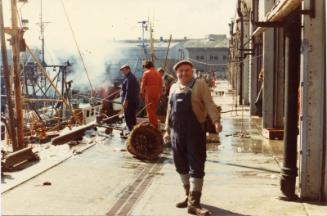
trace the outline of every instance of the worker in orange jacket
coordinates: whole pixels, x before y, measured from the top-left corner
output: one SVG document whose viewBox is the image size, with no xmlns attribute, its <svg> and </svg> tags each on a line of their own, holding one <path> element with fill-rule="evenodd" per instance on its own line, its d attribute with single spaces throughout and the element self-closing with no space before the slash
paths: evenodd
<svg viewBox="0 0 327 216">
<path fill-rule="evenodd" d="M 162 82 L 162 78 L 160 74 L 154 67 L 153 63 L 151 61 L 147 61 L 143 64 L 143 68 L 145 71 L 142 78 L 141 89 L 141 95 L 145 100 L 147 113 L 149 120 L 149 121 L 153 126 L 157 128 L 158 126 L 158 120 L 156 114 L 160 97 L 162 93 L 162 88 L 163 84 Z"/>
</svg>

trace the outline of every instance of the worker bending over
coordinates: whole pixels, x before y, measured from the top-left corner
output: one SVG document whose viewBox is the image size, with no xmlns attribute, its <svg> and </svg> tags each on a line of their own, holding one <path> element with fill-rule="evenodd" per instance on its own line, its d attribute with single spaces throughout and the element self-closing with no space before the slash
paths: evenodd
<svg viewBox="0 0 327 216">
<path fill-rule="evenodd" d="M 153 126 L 157 128 L 158 126 L 158 120 L 156 114 L 160 97 L 162 93 L 162 85 L 163 87 L 162 79 L 160 73 L 156 71 L 152 62 L 150 61 L 146 61 L 142 67 L 146 70 L 145 71 L 142 78 L 141 87 L 141 96 L 145 99 L 147 115 L 148 115 L 149 121 Z"/>
</svg>

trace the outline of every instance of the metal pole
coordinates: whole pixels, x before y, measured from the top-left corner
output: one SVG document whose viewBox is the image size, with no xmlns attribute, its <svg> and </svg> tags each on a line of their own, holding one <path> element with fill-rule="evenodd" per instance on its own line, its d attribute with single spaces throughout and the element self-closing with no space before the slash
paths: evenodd
<svg viewBox="0 0 327 216">
<path fill-rule="evenodd" d="M 164 66 L 163 69 L 164 67 L 164 71 L 166 71 L 168 57 L 170 46 L 172 38 L 172 35 L 170 35 L 170 37 L 167 50 L 166 55 Z"/>
<path fill-rule="evenodd" d="M 61 70 L 62 70 L 61 75 L 62 73 L 62 92 L 61 94 L 63 95 L 63 99 L 66 100 L 67 98 L 67 94 L 65 97 L 66 83 L 66 67 L 62 67 Z M 63 118 L 67 117 L 65 115 L 66 111 L 64 106 L 63 105 L 62 103 L 62 118 Z"/>
<path fill-rule="evenodd" d="M 35 98 L 25 98 L 24 101 L 27 102 L 61 102 L 64 100 L 58 99 L 50 99 L 44 98 L 46 99 L 42 98 L 41 99 Z"/>
<path fill-rule="evenodd" d="M 142 27 L 141 25 L 142 29 L 142 46 L 145 56 L 145 60 L 149 60 L 145 44 L 145 30 L 147 21 L 141 21 L 137 23 L 141 23 Z"/>
<path fill-rule="evenodd" d="M 19 60 L 20 51 L 19 44 L 21 39 L 22 33 L 18 26 L 17 13 L 17 1 L 15 0 L 11 0 L 11 10 L 12 16 L 11 18 L 13 35 L 12 36 L 12 42 L 13 58 L 14 78 L 14 82 L 16 105 L 17 130 L 17 138 L 19 149 L 23 148 L 25 147 L 24 140 L 24 129 L 23 108 L 23 100 L 20 80 L 21 70 Z"/>
<path fill-rule="evenodd" d="M 150 28 L 150 44 L 151 60 L 154 65 L 155 59 L 155 54 L 154 45 L 153 30 L 154 32 L 152 24 L 149 22 Z"/>
<path fill-rule="evenodd" d="M 3 16 L 3 9 L 2 0 L 0 0 L 0 24 L 1 42 L 1 46 L 2 60 L 4 71 L 4 77 L 6 89 L 6 98 L 8 107 L 9 123 L 9 129 L 8 127 L 9 134 L 11 138 L 14 151 L 18 150 L 17 139 L 15 128 L 14 109 L 14 107 L 11 96 L 12 88 L 11 90 L 10 75 L 10 71 L 8 63 L 8 59 L 6 46 L 5 39 L 4 27 Z"/>
<path fill-rule="evenodd" d="M 40 5 L 41 5 L 40 20 L 40 25 L 41 37 L 42 57 L 42 65 L 45 65 L 45 51 L 44 36 L 44 30 L 43 15 L 43 0 L 41 0 Z"/>
<path fill-rule="evenodd" d="M 238 14 L 240 17 L 240 22 L 241 26 L 240 33 L 240 46 L 239 50 L 240 54 L 239 61 L 240 61 L 239 66 L 239 71 L 240 75 L 239 80 L 240 78 L 240 86 L 239 93 L 240 91 L 239 98 L 239 104 L 242 105 L 243 103 L 243 60 L 244 38 L 244 25 L 243 27 L 244 22 L 243 18 L 243 14 L 241 10 L 241 0 L 238 1 L 238 6 L 237 10 Z"/>
<path fill-rule="evenodd" d="M 285 49 L 285 55 L 286 59 L 285 66 L 285 122 L 284 149 L 284 156 L 282 172 L 280 183 L 282 193 L 286 196 L 282 199 L 292 200 L 296 199 L 295 190 L 297 171 L 298 173 L 297 164 L 297 145 L 298 123 L 298 95 L 300 67 L 300 57 L 301 35 L 300 15 L 295 15 L 290 23 L 285 28 L 286 32 Z"/>
<path fill-rule="evenodd" d="M 144 35 L 144 31 L 145 25 L 143 21 L 142 24 L 142 45 L 145 50 L 145 46 Z M 146 55 L 146 57 L 147 57 L 147 56 Z"/>
</svg>

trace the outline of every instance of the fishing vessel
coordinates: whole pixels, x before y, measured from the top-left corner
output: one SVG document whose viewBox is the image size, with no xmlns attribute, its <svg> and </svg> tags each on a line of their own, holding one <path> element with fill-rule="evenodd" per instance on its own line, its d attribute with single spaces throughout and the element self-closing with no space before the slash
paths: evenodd
<svg viewBox="0 0 327 216">
<path fill-rule="evenodd" d="M 42 2 L 41 0 L 40 37 L 42 48 L 37 52 L 28 46 L 24 38 L 24 33 L 29 29 L 23 24 L 27 21 L 22 20 L 17 11 L 17 0 L 11 0 L 11 27 L 5 27 L 3 21 L 3 12 L 2 1 L 0 10 L 1 14 L 1 37 L 2 71 L 3 82 L 1 86 L 2 104 L 1 111 L 2 133 L 2 164 L 3 170 L 10 170 L 30 160 L 37 160 L 38 156 L 33 150 L 34 144 L 49 143 L 56 145 L 65 143 L 71 140 L 77 139 L 83 136 L 84 131 L 95 126 L 97 116 L 99 116 L 102 110 L 102 99 L 96 95 L 96 91 L 94 90 L 85 67 L 85 72 L 90 83 L 90 88 L 85 93 L 78 90 L 73 90 L 73 80 L 68 79 L 71 72 L 71 64 L 69 61 L 59 64 L 47 64 L 45 60 L 44 39 L 44 23 L 42 17 Z M 7 49 L 6 36 L 10 36 L 10 41 L 11 49 Z M 18 2 L 23 4 L 27 1 L 20 1 Z"/>
</svg>

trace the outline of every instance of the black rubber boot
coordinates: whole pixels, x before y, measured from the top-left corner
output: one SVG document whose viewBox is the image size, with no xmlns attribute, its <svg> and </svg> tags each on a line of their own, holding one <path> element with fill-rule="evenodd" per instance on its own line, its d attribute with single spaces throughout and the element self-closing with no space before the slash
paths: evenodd
<svg viewBox="0 0 327 216">
<path fill-rule="evenodd" d="M 190 189 L 190 185 L 184 185 L 184 188 L 186 196 L 184 200 L 180 202 L 176 203 L 176 207 L 179 208 L 186 208 L 188 205 L 188 198 Z"/>
<path fill-rule="evenodd" d="M 202 208 L 200 204 L 201 192 L 193 191 L 194 192 L 190 192 L 188 199 L 188 213 L 191 214 L 199 216 L 205 216 L 210 215 L 210 212 L 206 209 Z"/>
</svg>

